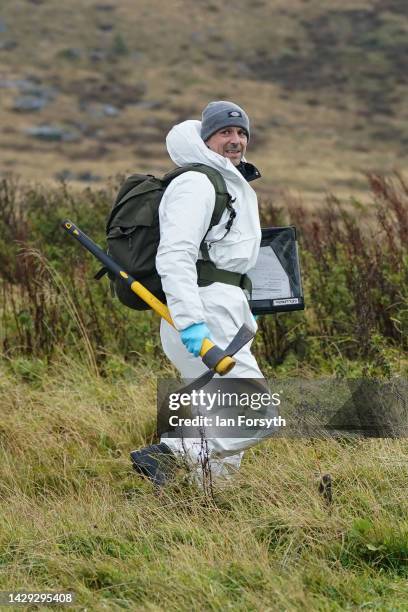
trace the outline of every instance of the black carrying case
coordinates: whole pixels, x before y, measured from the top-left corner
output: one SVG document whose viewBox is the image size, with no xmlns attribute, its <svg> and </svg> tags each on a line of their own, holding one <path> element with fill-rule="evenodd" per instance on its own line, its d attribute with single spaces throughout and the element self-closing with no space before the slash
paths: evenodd
<svg viewBox="0 0 408 612">
<path fill-rule="evenodd" d="M 263 228 L 260 252 L 256 266 L 247 273 L 252 282 L 252 298 L 249 304 L 254 315 L 299 310 L 305 309 L 298 250 L 297 235 L 295 226 L 280 227 Z"/>
</svg>

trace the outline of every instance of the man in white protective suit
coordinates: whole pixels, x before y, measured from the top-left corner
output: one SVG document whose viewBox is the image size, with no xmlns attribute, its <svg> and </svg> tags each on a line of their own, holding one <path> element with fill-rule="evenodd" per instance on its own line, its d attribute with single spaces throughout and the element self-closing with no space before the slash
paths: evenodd
<svg viewBox="0 0 408 612">
<path fill-rule="evenodd" d="M 202 121 L 188 120 L 174 126 L 168 134 L 166 142 L 169 155 L 177 167 L 199 162 L 218 170 L 224 179 L 236 214 L 228 233 L 226 227 L 231 214 L 228 210 L 224 211 L 219 224 L 208 230 L 215 204 L 215 190 L 209 178 L 201 172 L 188 171 L 173 179 L 165 192 L 160 204 L 160 242 L 157 254 L 156 264 L 175 328 L 162 319 L 160 332 L 164 352 L 185 379 L 196 379 L 208 369 L 198 356 L 203 339 L 209 337 L 218 347 L 226 347 L 244 323 L 255 332 L 258 324 L 251 312 L 246 292 L 240 286 L 215 281 L 205 286 L 198 286 L 196 264 L 202 257 L 200 246 L 204 238 L 209 257 L 218 269 L 243 274 L 255 266 L 260 248 L 261 234 L 257 197 L 249 182 L 261 176 L 259 171 L 244 159 L 250 135 L 249 119 L 244 110 L 232 102 L 217 101 L 209 103 L 202 113 Z M 174 457 L 182 454 L 188 463 L 199 470 L 203 462 L 203 446 L 201 438 L 173 438 L 163 435 L 159 444 L 131 453 L 133 464 L 137 471 L 146 475 L 157 484 L 164 484 Z M 215 438 L 207 440 L 206 448 L 213 478 L 225 476 L 239 467 L 244 450 L 258 442 L 259 438 Z M 248 344 L 234 355 L 236 362 L 234 369 L 224 377 L 254 379 L 263 379 L 262 374 Z M 167 461 L 160 464 L 159 455 L 166 456 Z"/>
</svg>

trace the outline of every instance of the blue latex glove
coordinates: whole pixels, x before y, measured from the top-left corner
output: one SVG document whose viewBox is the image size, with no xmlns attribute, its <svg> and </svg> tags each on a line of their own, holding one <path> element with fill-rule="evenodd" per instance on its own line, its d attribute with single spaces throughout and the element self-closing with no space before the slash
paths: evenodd
<svg viewBox="0 0 408 612">
<path fill-rule="evenodd" d="M 210 332 L 206 324 L 203 322 L 199 323 L 193 324 L 180 332 L 180 336 L 183 343 L 187 350 L 191 353 L 196 357 L 199 357 L 200 351 L 204 338 L 210 338 Z"/>
</svg>

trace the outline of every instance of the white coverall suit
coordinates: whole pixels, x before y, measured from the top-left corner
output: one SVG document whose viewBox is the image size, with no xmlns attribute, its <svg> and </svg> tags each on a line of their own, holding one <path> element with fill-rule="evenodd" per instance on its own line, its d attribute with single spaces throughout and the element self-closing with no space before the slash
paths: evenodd
<svg viewBox="0 0 408 612">
<path fill-rule="evenodd" d="M 160 224 L 160 240 L 156 263 L 175 329 L 162 318 L 161 327 L 161 339 L 164 352 L 179 371 L 183 379 L 195 379 L 207 370 L 201 359 L 190 354 L 181 341 L 179 331 L 195 323 L 205 322 L 211 333 L 211 338 L 218 347 L 226 347 L 244 323 L 256 332 L 257 326 L 244 291 L 239 287 L 217 282 L 205 287 L 197 287 L 196 261 L 201 258 L 200 245 L 209 227 L 215 204 L 215 190 L 207 176 L 199 172 L 189 171 L 174 179 L 167 188 L 160 204 L 159 212 Z M 215 242 L 224 236 L 229 213 L 225 210 L 220 223 L 212 228 L 206 238 L 207 245 L 211 244 L 209 252 L 210 259 L 218 268 L 243 274 L 255 266 L 260 246 L 261 236 L 257 197 L 253 189 L 230 160 L 209 149 L 200 137 L 201 121 L 188 120 L 173 127 L 167 137 L 166 143 L 170 157 L 178 167 L 193 163 L 202 163 L 217 169 L 223 176 L 229 193 L 235 200 L 232 205 L 237 213 L 229 232 L 221 241 Z M 208 441 L 212 474 L 216 476 L 227 474 L 229 465 L 238 468 L 243 454 L 243 450 L 259 442 L 259 438 L 213 438 Z M 233 356 L 237 364 L 227 376 L 231 378 L 264 378 L 252 353 L 249 343 Z M 186 452 L 191 463 L 198 462 L 202 440 L 170 438 L 163 436 L 161 441 L 166 443 L 174 452 Z"/>
</svg>

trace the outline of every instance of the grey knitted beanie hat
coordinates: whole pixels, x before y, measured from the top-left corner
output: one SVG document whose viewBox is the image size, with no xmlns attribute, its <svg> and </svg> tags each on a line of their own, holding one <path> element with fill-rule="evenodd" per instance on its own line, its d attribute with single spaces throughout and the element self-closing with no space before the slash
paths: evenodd
<svg viewBox="0 0 408 612">
<path fill-rule="evenodd" d="M 246 131 L 249 141 L 250 135 L 249 119 L 244 110 L 234 103 L 227 101 L 214 101 L 209 103 L 202 113 L 201 138 L 205 141 L 213 134 L 217 131 L 225 127 L 230 126 L 241 127 Z"/>
</svg>

